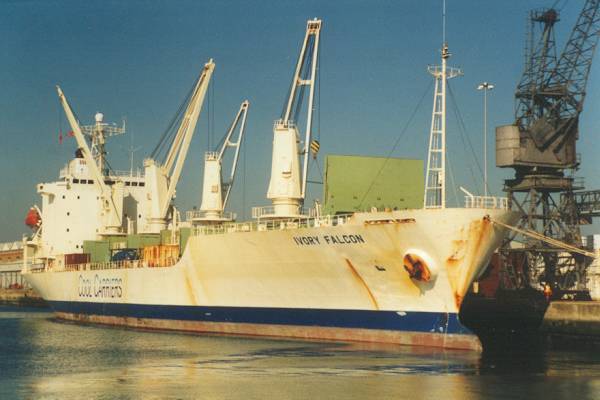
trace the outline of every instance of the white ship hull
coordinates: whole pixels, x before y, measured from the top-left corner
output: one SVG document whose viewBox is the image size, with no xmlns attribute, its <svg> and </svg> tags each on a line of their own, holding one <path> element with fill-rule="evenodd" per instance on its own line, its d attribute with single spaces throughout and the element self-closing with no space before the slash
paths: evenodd
<svg viewBox="0 0 600 400">
<path fill-rule="evenodd" d="M 204 232 L 191 237 L 180 261 L 169 267 L 139 267 L 100 269 L 96 266 L 83 264 L 73 271 L 50 270 L 25 273 L 26 278 L 51 306 L 60 318 L 125 326 L 188 331 L 337 340 L 352 340 L 476 349 L 480 347 L 479 340 L 457 321 L 460 305 L 472 282 L 482 271 L 505 234 L 504 229 L 490 222 L 485 216 L 509 224 L 515 221 L 518 214 L 498 209 L 446 209 L 359 213 L 334 225 L 324 220 L 312 227 L 303 228 L 287 225 L 271 230 L 245 229 L 240 223 L 226 233 Z M 426 265 L 432 277 L 426 282 L 410 277 L 403 264 L 406 254 L 416 254 Z"/>
</svg>

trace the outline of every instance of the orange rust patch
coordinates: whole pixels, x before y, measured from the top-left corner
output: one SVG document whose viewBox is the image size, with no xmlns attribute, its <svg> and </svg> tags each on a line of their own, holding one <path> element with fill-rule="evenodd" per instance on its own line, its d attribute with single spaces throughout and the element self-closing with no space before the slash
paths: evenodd
<svg viewBox="0 0 600 400">
<path fill-rule="evenodd" d="M 345 259 L 346 262 L 353 275 L 360 283 L 364 288 L 369 296 L 372 303 L 376 310 L 380 310 L 377 302 L 371 291 L 364 280 L 363 279 L 352 264 L 349 259 Z"/>
<path fill-rule="evenodd" d="M 474 264 L 478 258 L 477 256 L 481 251 L 489 234 L 490 229 L 493 229 L 491 221 L 486 216 L 480 220 L 473 221 L 468 228 L 468 240 L 454 241 L 454 251 L 452 255 L 446 259 L 446 265 L 450 277 L 450 281 L 454 294 L 456 307 L 460 308 L 465 294 L 460 292 L 467 289 L 462 287 L 466 282 L 462 281 L 467 279 L 473 273 L 475 266 Z M 456 257 L 459 252 L 462 252 L 461 257 Z M 461 249 L 460 244 L 467 246 Z"/>
<path fill-rule="evenodd" d="M 401 219 L 383 219 L 369 220 L 365 220 L 364 223 L 367 227 L 369 225 L 390 224 L 399 224 L 414 223 L 417 221 L 413 218 L 405 218 Z"/>
<path fill-rule="evenodd" d="M 197 303 L 195 295 L 195 293 L 191 284 L 189 276 L 187 271 L 186 270 L 184 274 L 185 278 L 185 282 L 188 293 L 193 305 L 196 305 Z"/>
<path fill-rule="evenodd" d="M 479 222 L 479 229 L 473 233 L 477 235 L 476 242 L 476 243 L 473 249 L 473 254 L 477 254 L 481 247 L 485 236 L 489 230 L 491 226 L 491 221 L 487 218 L 483 218 L 483 220 Z"/>
<path fill-rule="evenodd" d="M 403 260 L 403 264 L 404 268 L 408 273 L 411 278 L 420 281 L 425 282 L 429 282 L 431 279 L 431 273 L 425 262 L 422 258 L 417 255 L 413 254 L 406 254 Z"/>
<path fill-rule="evenodd" d="M 455 293 L 454 295 L 455 299 L 455 303 L 458 310 L 460 310 L 461 305 L 463 300 L 463 297 L 458 294 Z"/>
</svg>

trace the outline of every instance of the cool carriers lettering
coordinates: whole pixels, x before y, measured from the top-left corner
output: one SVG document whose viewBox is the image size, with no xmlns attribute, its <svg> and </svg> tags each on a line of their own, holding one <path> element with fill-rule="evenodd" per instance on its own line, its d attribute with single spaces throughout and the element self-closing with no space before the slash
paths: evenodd
<svg viewBox="0 0 600 400">
<path fill-rule="evenodd" d="M 96 274 L 93 279 L 85 278 L 81 275 L 79 277 L 78 293 L 79 297 L 90 298 L 121 298 L 123 293 L 122 284 L 122 278 L 101 278 Z"/>
</svg>

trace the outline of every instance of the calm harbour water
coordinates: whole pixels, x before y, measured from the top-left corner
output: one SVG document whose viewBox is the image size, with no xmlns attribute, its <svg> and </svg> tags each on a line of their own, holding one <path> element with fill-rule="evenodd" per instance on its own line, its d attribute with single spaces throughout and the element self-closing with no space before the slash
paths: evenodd
<svg viewBox="0 0 600 400">
<path fill-rule="evenodd" d="M 189 399 L 385 399 L 600 399 L 600 351 L 552 352 L 535 356 L 505 355 L 501 357 L 484 358 L 478 353 L 459 351 L 443 351 L 412 347 L 294 341 L 163 333 L 71 324 L 55 321 L 50 313 L 38 310 L 0 306 L 0 399 Z"/>
</svg>

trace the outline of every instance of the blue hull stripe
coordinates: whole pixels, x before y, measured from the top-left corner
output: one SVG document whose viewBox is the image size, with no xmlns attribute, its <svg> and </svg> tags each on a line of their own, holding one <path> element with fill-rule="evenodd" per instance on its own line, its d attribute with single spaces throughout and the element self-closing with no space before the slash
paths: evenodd
<svg viewBox="0 0 600 400">
<path fill-rule="evenodd" d="M 457 313 L 413 312 L 399 313 L 392 311 L 348 310 L 280 308 L 234 307 L 162 305 L 81 302 L 49 301 L 52 308 L 58 312 L 77 314 L 169 320 L 194 321 L 228 323 L 241 323 L 351 328 L 370 329 L 415 332 L 427 332 L 463 334 L 473 334 L 459 323 Z"/>
</svg>

